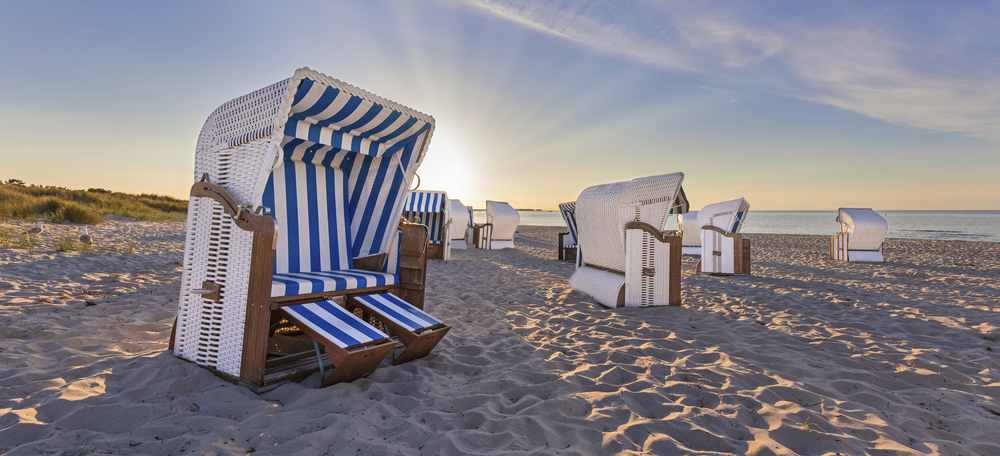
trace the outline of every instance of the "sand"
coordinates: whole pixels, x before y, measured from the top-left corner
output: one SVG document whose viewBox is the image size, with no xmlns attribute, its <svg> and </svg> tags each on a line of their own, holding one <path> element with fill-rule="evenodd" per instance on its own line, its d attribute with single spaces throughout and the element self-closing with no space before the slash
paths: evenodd
<svg viewBox="0 0 1000 456">
<path fill-rule="evenodd" d="M 112 221 L 90 230 L 104 254 L 56 252 L 43 241 L 37 251 L 0 249 L 0 454 L 518 454 L 929 454 L 1000 455 L 1000 244 L 955 241 L 889 240 L 884 265 L 829 262 L 823 236 L 749 235 L 754 244 L 753 277 L 694 276 L 694 259 L 684 259 L 683 306 L 610 310 L 567 286 L 574 266 L 555 261 L 556 228 L 521 226 L 516 251 L 454 251 L 451 262 L 429 261 L 426 309 L 454 328 L 430 356 L 397 367 L 385 363 L 367 378 L 318 390 L 319 374 L 259 395 L 219 379 L 206 370 L 165 352 L 179 289 L 184 224 Z"/>
</svg>

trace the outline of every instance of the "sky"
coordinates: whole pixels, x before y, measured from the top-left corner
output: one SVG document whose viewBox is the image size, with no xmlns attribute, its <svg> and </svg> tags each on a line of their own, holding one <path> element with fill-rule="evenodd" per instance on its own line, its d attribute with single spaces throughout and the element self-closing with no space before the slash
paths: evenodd
<svg viewBox="0 0 1000 456">
<path fill-rule="evenodd" d="M 877 210 L 1000 209 L 1000 2 L 881 1 L 749 2 L 466 0 L 224 1 L 62 1 L 0 2 L 0 180 L 15 178 L 34 184 L 161 194 L 185 198 L 192 183 L 195 145 L 201 126 L 212 111 L 224 102 L 291 76 L 297 68 L 306 66 L 433 116 L 437 126 L 420 174 L 421 189 L 440 190 L 479 209 L 489 200 L 507 201 L 517 208 L 556 209 L 558 202 L 573 201 L 586 186 L 681 171 L 692 208 L 744 196 L 755 210 L 831 210 L 840 207 L 871 207 Z"/>
</svg>

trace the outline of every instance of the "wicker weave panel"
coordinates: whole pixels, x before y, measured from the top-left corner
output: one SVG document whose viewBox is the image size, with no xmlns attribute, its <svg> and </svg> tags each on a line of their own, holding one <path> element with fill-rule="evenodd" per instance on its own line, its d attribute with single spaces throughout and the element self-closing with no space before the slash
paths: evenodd
<svg viewBox="0 0 1000 456">
<path fill-rule="evenodd" d="M 735 270 L 735 238 L 728 237 L 714 230 L 702 230 L 702 244 L 701 251 L 702 273 L 734 274 Z M 715 255 L 716 250 L 721 254 Z"/>
<path fill-rule="evenodd" d="M 577 268 L 570 280 L 570 287 L 587 294 L 600 304 L 604 306 L 612 308 L 617 307 L 618 296 L 625 283 L 625 276 L 623 275 L 584 266 Z"/>
<path fill-rule="evenodd" d="M 841 225 L 841 232 L 848 232 L 848 249 L 853 250 L 872 251 L 879 250 L 884 242 L 888 229 L 887 221 L 873 209 L 858 209 L 840 208 L 838 218 Z"/>
<path fill-rule="evenodd" d="M 631 181 L 600 185 L 587 188 L 580 194 L 576 204 L 576 214 L 578 226 L 579 248 L 588 255 L 584 263 L 620 271 L 625 271 L 625 225 L 632 221 L 640 221 L 651 225 L 661 230 L 666 223 L 670 208 L 675 200 L 684 176 L 682 172 L 666 175 L 635 179 Z"/>
<path fill-rule="evenodd" d="M 626 234 L 626 262 L 627 266 L 625 272 L 625 306 L 654 306 L 669 305 L 670 289 L 670 244 L 661 242 L 654 236 L 644 230 L 636 229 L 627 229 Z"/>
<path fill-rule="evenodd" d="M 512 206 L 504 202 L 486 201 L 486 207 L 487 223 L 493 224 L 491 239 L 496 240 L 512 240 L 519 224 L 520 218 L 519 214 Z"/>
<path fill-rule="evenodd" d="M 698 222 L 699 227 L 712 226 L 722 229 L 728 233 L 738 233 L 746 219 L 746 215 L 749 210 L 749 203 L 743 198 L 711 204 L 706 206 L 697 212 Z"/>
</svg>

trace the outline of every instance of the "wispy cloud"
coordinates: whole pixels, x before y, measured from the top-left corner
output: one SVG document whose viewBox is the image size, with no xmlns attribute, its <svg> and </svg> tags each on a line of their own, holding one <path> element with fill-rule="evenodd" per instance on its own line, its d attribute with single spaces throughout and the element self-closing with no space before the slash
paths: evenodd
<svg viewBox="0 0 1000 456">
<path fill-rule="evenodd" d="M 637 1 L 624 6 L 618 2 L 560 0 L 548 2 L 528 0 L 467 0 L 470 4 L 494 15 L 575 42 L 595 52 L 622 56 L 660 68 L 700 73 L 720 82 L 739 81 L 780 94 L 827 104 L 889 122 L 935 131 L 959 132 L 1000 143 L 1000 57 L 996 43 L 1000 41 L 1000 8 L 990 4 L 937 11 L 904 3 L 893 11 L 886 7 L 827 5 L 825 11 L 802 12 L 747 10 L 744 3 Z"/>
</svg>

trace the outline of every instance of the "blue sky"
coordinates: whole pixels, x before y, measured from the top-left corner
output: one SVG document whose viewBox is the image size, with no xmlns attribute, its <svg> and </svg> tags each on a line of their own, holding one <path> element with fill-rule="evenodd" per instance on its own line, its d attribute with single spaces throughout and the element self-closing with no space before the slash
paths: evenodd
<svg viewBox="0 0 1000 456">
<path fill-rule="evenodd" d="M 743 196 L 758 210 L 870 207 L 878 209 L 1000 209 L 1000 2 L 677 2 L 361 0 L 275 2 L 3 2 L 0 14 L 0 179 L 19 178 L 30 183 L 186 196 L 192 180 L 195 141 L 204 119 L 223 102 L 288 77 L 304 65 L 434 116 L 438 126 L 421 174 L 423 189 L 440 189 L 479 208 L 486 199 L 510 201 L 515 207 L 553 209 L 590 185 L 682 170 L 693 207 Z"/>
</svg>

